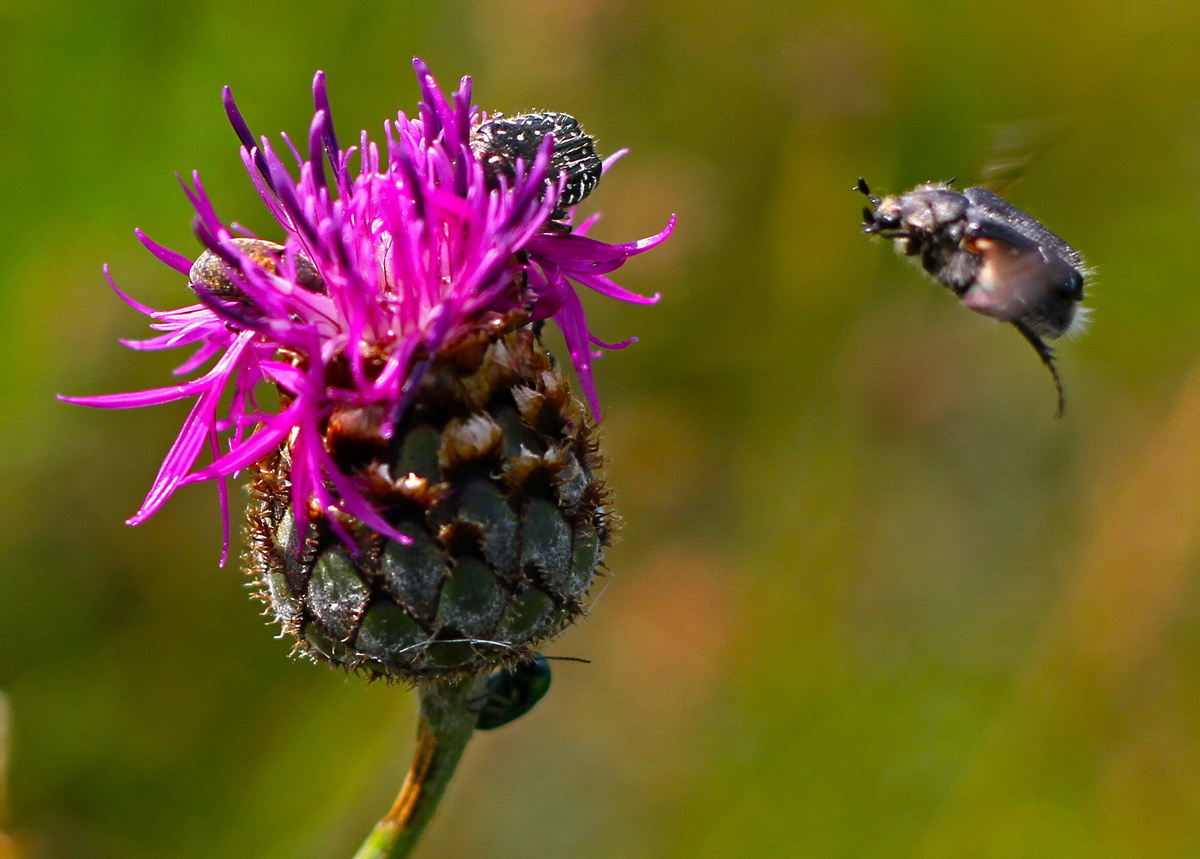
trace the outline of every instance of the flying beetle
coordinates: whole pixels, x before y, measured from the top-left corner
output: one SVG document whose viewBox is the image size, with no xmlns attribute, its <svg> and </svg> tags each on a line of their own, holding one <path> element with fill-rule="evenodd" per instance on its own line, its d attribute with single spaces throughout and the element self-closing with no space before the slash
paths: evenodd
<svg viewBox="0 0 1200 859">
<path fill-rule="evenodd" d="M 1058 417 L 1065 408 L 1065 392 L 1048 343 L 1072 329 L 1084 315 L 1077 306 L 1083 299 L 1087 270 L 1079 253 L 1044 225 L 985 187 L 969 187 L 960 192 L 949 183 L 924 183 L 903 194 L 876 197 L 862 177 L 854 187 L 872 203 L 863 209 L 863 232 L 894 240 L 899 251 L 916 259 L 931 277 L 951 289 L 964 305 L 981 314 L 1012 324 L 1033 347 L 1055 381 Z"/>
</svg>

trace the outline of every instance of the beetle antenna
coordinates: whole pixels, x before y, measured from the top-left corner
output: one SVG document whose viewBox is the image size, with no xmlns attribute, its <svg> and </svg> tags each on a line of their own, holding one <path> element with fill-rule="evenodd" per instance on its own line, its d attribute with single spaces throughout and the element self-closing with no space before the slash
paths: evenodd
<svg viewBox="0 0 1200 859">
<path fill-rule="evenodd" d="M 853 190 L 857 190 L 868 198 L 874 206 L 878 207 L 880 200 L 871 191 L 864 178 L 860 177 Z"/>
<path fill-rule="evenodd" d="M 1011 323 L 1033 347 L 1051 374 L 1055 384 L 1057 393 L 1057 405 L 1056 418 L 1062 418 L 1065 407 L 1065 392 L 1054 361 L 1053 349 L 1045 343 L 1037 333 L 1022 321 L 1015 320 Z"/>
</svg>

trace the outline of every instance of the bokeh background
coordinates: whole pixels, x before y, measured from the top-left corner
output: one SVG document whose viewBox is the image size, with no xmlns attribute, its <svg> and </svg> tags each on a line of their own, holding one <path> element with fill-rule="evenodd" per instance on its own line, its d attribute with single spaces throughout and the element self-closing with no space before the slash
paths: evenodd
<svg viewBox="0 0 1200 859">
<path fill-rule="evenodd" d="M 621 272 L 628 287 L 664 295 L 653 309 L 590 301 L 598 335 L 643 340 L 598 364 L 610 478 L 626 523 L 592 616 L 547 650 L 592 661 L 555 665 L 555 689 L 527 718 L 475 740 L 423 853 L 439 857 L 1051 857 L 1200 856 L 1200 274 L 1200 5 L 1186 2 L 697 2 L 494 0 L 483 2 L 193 4 L 15 0 L 0 6 L 0 444 L 0 685 L 9 703 L 3 821 L 13 855 L 39 857 L 320 857 L 348 855 L 395 795 L 413 745 L 414 696 L 289 659 L 234 566 L 218 569 L 219 518 L 211 486 L 185 490 L 145 527 L 126 528 L 187 406 L 120 413 L 60 405 L 54 393 L 96 393 L 162 385 L 178 355 L 131 353 L 115 341 L 145 334 L 144 321 L 107 291 L 101 264 L 137 299 L 161 308 L 188 302 L 184 284 L 135 243 L 135 225 L 169 246 L 194 250 L 189 209 L 171 173 L 199 169 L 224 216 L 268 230 L 219 104 L 220 86 L 230 84 L 256 132 L 307 130 L 311 74 L 325 68 L 343 137 L 417 101 L 410 57 L 424 56 L 445 87 L 471 73 L 480 105 L 495 110 L 559 109 L 579 116 L 604 150 L 633 149 L 587 204 L 606 213 L 596 233 L 615 242 L 651 234 L 678 212 L 676 236 Z M 1091 330 L 1059 348 L 1068 412 L 1055 421 L 1052 384 L 1027 344 L 1009 328 L 968 312 L 882 245 L 859 235 L 859 174 L 881 191 L 981 173 L 999 129 L 1032 122 L 1063 128 L 1009 196 L 1078 246 L 1094 267 Z"/>
</svg>

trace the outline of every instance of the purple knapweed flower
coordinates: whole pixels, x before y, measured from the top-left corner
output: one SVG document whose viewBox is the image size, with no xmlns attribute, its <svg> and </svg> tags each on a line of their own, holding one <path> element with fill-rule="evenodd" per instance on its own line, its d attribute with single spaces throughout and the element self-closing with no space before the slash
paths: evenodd
<svg viewBox="0 0 1200 859">
<path fill-rule="evenodd" d="M 145 391 L 64 400 L 104 408 L 129 408 L 189 399 L 195 403 L 132 524 L 144 522 L 183 484 L 217 480 L 229 546 L 227 479 L 246 469 L 255 472 L 249 534 L 252 564 L 281 623 L 301 641 L 301 648 L 345 665 L 405 676 L 462 668 L 491 643 L 502 656 L 525 655 L 578 611 L 607 537 L 607 516 L 592 432 L 537 335 L 544 319 L 560 327 L 591 414 L 600 412 L 591 367 L 592 346 L 613 348 L 590 333 L 577 291 L 579 284 L 623 302 L 654 303 L 619 286 L 608 277 L 628 259 L 663 242 L 675 220 L 656 236 L 625 244 L 607 244 L 586 235 L 590 221 L 572 226 L 567 202 L 575 180 L 552 132 L 500 170 L 480 156 L 477 134 L 489 118 L 472 105 L 469 77 L 448 101 L 421 60 L 414 62 L 423 98 L 416 114 L 385 123 L 382 143 L 361 135 L 357 145 L 343 147 L 335 133 L 322 72 L 314 80 L 315 109 L 304 158 L 286 136 L 283 154 L 250 133 L 227 88 L 223 100 L 251 180 L 284 233 L 280 244 L 239 233 L 219 218 L 197 174 L 184 185 L 206 253 L 194 261 L 136 233 L 152 254 L 187 278 L 201 301 L 176 310 L 152 311 L 114 288 L 132 306 L 150 317 L 158 337 L 126 344 L 138 349 L 195 348 L 176 372 L 189 381 Z M 434 640 L 469 644 L 469 652 L 431 645 Z M 573 140 L 591 155 L 591 138 Z M 447 609 L 452 598 L 472 608 Z"/>
</svg>

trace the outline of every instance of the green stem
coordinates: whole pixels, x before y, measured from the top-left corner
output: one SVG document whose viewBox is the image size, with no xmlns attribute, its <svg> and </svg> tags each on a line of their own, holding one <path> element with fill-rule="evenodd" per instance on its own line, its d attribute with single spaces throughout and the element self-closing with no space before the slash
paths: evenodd
<svg viewBox="0 0 1200 859">
<path fill-rule="evenodd" d="M 469 705 L 482 691 L 486 677 L 452 684 L 437 684 L 421 689 L 417 746 L 407 778 L 391 810 L 376 826 L 355 855 L 353 859 L 402 859 L 409 856 L 437 808 L 475 727 L 478 715 Z"/>
</svg>

